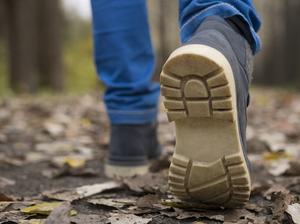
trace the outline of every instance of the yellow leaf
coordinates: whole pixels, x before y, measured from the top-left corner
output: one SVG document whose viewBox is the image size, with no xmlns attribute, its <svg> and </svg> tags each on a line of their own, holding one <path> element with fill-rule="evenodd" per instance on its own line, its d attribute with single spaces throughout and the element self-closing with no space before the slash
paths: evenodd
<svg viewBox="0 0 300 224">
<path fill-rule="evenodd" d="M 66 164 L 71 167 L 74 168 L 79 168 L 84 166 L 85 165 L 85 161 L 84 159 L 69 157 L 68 157 L 64 159 L 64 164 Z"/>
<path fill-rule="evenodd" d="M 21 210 L 23 213 L 36 214 L 49 215 L 54 209 L 62 204 L 62 202 L 42 202 L 44 203 L 37 204 L 33 206 L 26 207 Z"/>
<path fill-rule="evenodd" d="M 282 151 L 277 151 L 279 152 L 271 152 L 264 154 L 264 159 L 267 160 L 275 160 L 282 159 L 286 159 L 290 158 L 290 154 L 289 156 L 286 152 Z"/>
<path fill-rule="evenodd" d="M 92 125 L 91 121 L 87 119 L 83 118 L 84 119 L 80 119 L 82 120 L 80 121 L 82 126 L 85 128 L 90 128 Z"/>
<path fill-rule="evenodd" d="M 71 211 L 70 209 L 69 215 L 72 216 L 76 216 L 78 213 L 76 210 L 72 209 Z"/>
</svg>

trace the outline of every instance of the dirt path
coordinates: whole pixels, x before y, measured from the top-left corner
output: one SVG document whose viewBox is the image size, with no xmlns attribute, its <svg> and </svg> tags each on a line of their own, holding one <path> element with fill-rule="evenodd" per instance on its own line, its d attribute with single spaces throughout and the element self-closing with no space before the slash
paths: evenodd
<svg viewBox="0 0 300 224">
<path fill-rule="evenodd" d="M 79 97 L 68 97 L 64 96 L 29 98 L 13 98 L 0 101 L 0 223 L 56 223 L 60 224 L 71 223 L 142 223 L 299 223 L 300 215 L 300 141 L 300 95 L 282 91 L 254 89 L 252 97 L 252 102 L 249 112 L 249 123 L 248 134 L 249 156 L 253 166 L 252 171 L 253 181 L 251 201 L 244 208 L 233 210 L 214 209 L 188 202 L 181 202 L 168 193 L 166 177 L 169 159 L 175 142 L 172 127 L 167 121 L 163 113 L 159 115 L 160 127 L 160 140 L 165 150 L 162 159 L 152 164 L 152 173 L 145 176 L 132 178 L 117 182 L 107 179 L 103 174 L 103 165 L 108 143 L 108 124 L 103 105 L 98 96 L 93 94 Z"/>
</svg>

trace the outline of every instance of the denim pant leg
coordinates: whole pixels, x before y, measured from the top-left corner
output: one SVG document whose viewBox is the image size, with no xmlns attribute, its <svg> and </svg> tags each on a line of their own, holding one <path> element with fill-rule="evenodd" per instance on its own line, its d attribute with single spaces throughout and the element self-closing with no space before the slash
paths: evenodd
<svg viewBox="0 0 300 224">
<path fill-rule="evenodd" d="M 252 0 L 180 0 L 180 24 L 181 38 L 182 42 L 186 42 L 192 35 L 196 30 L 204 19 L 209 16 L 216 15 L 221 17 L 226 18 L 234 16 L 239 16 L 248 25 L 252 35 L 253 40 L 253 44 L 252 48 L 254 53 L 258 52 L 260 48 L 260 40 L 257 32 L 261 24 L 260 20 L 254 7 Z"/>
<path fill-rule="evenodd" d="M 157 116 L 159 92 L 159 84 L 152 82 L 152 76 L 154 69 L 154 55 L 150 38 L 146 4 L 145 0 L 91 0 L 93 17 L 94 55 L 97 71 L 106 88 L 104 99 L 107 110 L 111 123 L 116 124 L 141 124 L 153 122 Z"/>
</svg>

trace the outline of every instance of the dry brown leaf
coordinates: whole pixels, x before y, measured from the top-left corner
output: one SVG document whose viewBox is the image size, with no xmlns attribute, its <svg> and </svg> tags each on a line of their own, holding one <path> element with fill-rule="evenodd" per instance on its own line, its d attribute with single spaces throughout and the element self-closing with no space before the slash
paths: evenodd
<svg viewBox="0 0 300 224">
<path fill-rule="evenodd" d="M 78 215 L 71 217 L 70 217 L 72 224 L 99 224 L 106 223 L 105 218 L 106 220 L 106 217 L 102 215 L 88 214 L 78 214 Z"/>
<path fill-rule="evenodd" d="M 300 176 L 300 162 L 297 160 L 293 160 L 289 162 L 289 169 L 286 170 L 285 174 L 289 176 Z"/>
<path fill-rule="evenodd" d="M 274 221 L 275 220 L 281 223 L 284 218 L 284 214 L 286 210 L 293 200 L 294 199 L 293 197 L 287 189 L 279 185 L 276 185 L 272 187 L 265 193 L 265 198 L 272 201 L 273 202 L 272 205 L 271 209 L 273 214 L 272 220 Z"/>
<path fill-rule="evenodd" d="M 223 216 L 225 216 L 224 220 L 225 222 L 223 223 L 246 223 L 261 224 L 265 224 L 266 222 L 266 217 L 262 216 L 258 216 L 251 212 L 245 209 L 233 209 L 235 210 L 230 210 Z"/>
<path fill-rule="evenodd" d="M 4 211 L 8 206 L 10 206 L 11 203 L 9 202 L 0 202 L 0 212 Z"/>
<path fill-rule="evenodd" d="M 5 202 L 14 201 L 14 198 L 10 196 L 4 194 L 0 192 L 0 202 Z"/>
<path fill-rule="evenodd" d="M 281 194 L 286 195 L 289 193 L 289 190 L 284 187 L 280 185 L 274 185 L 271 187 L 264 193 L 264 197 L 268 200 L 272 200 L 272 196 L 273 196 L 277 197 L 276 196 Z"/>
<path fill-rule="evenodd" d="M 286 208 L 286 212 L 292 217 L 294 223 L 296 224 L 300 224 L 300 205 L 299 203 L 295 203 L 295 204 L 288 205 L 287 210 Z"/>
<path fill-rule="evenodd" d="M 71 204 L 67 202 L 64 202 L 57 207 L 53 209 L 53 210 L 47 218 L 44 223 L 45 224 L 70 224 L 70 218 Z"/>
<path fill-rule="evenodd" d="M 290 165 L 289 160 L 285 159 L 281 159 L 283 160 L 279 160 L 275 161 L 271 164 L 269 170 L 268 168 L 268 172 L 274 176 L 278 176 L 282 175 L 287 172 L 290 168 Z"/>
<path fill-rule="evenodd" d="M 108 190 L 116 189 L 121 187 L 122 185 L 122 183 L 114 181 L 111 181 L 107 182 L 98 184 L 88 185 L 87 185 L 76 188 L 76 191 L 79 196 L 80 194 L 80 198 L 83 198 L 91 196 L 105 191 Z"/>
<path fill-rule="evenodd" d="M 64 201 L 70 201 L 70 202 L 75 200 L 84 198 L 101 193 L 108 190 L 119 189 L 122 185 L 122 183 L 114 181 L 108 181 L 110 182 L 99 183 L 101 184 L 86 185 L 72 189 L 63 189 L 52 191 L 47 191 L 42 193 L 42 195 L 50 199 L 54 199 Z"/>
<path fill-rule="evenodd" d="M 49 121 L 48 121 L 44 123 L 44 127 L 45 131 L 51 135 L 52 137 L 56 137 L 61 136 L 64 132 L 65 131 L 65 127 L 63 125 Z"/>
<path fill-rule="evenodd" d="M 31 214 L 23 214 L 22 212 L 18 211 L 9 211 L 7 212 L 1 212 L 0 215 L 0 222 L 3 223 L 14 223 L 19 224 L 20 219 L 21 220 L 24 220 L 32 216 Z"/>
<path fill-rule="evenodd" d="M 258 138 L 254 137 L 250 139 L 247 142 L 248 147 L 249 149 L 249 153 L 261 154 L 262 153 L 266 152 L 271 151 L 271 150 L 268 144 L 264 141 Z"/>
<path fill-rule="evenodd" d="M 28 220 L 22 220 L 21 219 L 20 224 L 44 224 L 45 222 L 45 220 L 43 219 L 32 219 Z"/>
<path fill-rule="evenodd" d="M 114 208 L 116 209 L 120 209 L 129 206 L 134 205 L 136 201 L 132 199 L 126 198 L 93 198 L 88 200 L 88 202 L 92 204 L 97 205 Z"/>
<path fill-rule="evenodd" d="M 15 181 L 4 177 L 0 177 L 0 189 L 3 188 L 7 186 L 11 186 L 15 185 Z"/>
<path fill-rule="evenodd" d="M 160 200 L 157 195 L 149 194 L 139 198 L 136 203 L 137 207 L 142 208 L 154 208 L 158 206 L 156 205 L 160 205 Z"/>
<path fill-rule="evenodd" d="M 141 176 L 136 176 L 131 178 L 127 178 L 123 180 L 124 184 L 131 190 L 135 192 L 142 193 L 154 193 L 158 191 L 162 192 L 166 192 L 167 190 L 167 180 L 166 175 L 165 177 L 163 173 L 148 173 L 148 174 Z"/>
<path fill-rule="evenodd" d="M 283 150 L 285 145 L 286 137 L 283 133 L 279 132 L 274 132 L 274 131 L 272 132 L 266 132 L 262 134 L 259 136 L 260 140 L 264 141 L 270 147 L 271 151 L 276 152 Z"/>
<path fill-rule="evenodd" d="M 177 214 L 176 217 L 176 219 L 181 220 L 193 218 L 199 219 L 197 218 L 206 218 L 213 221 L 219 221 L 223 222 L 224 220 L 224 210 L 214 210 L 192 211 L 185 210 L 176 208 L 175 210 Z"/>
<path fill-rule="evenodd" d="M 151 222 L 152 218 L 145 218 L 141 217 L 131 214 L 122 214 L 110 213 L 111 218 L 110 216 L 108 219 L 109 223 L 112 224 L 134 224 L 132 223 L 141 224 L 146 224 L 150 222 Z"/>
<path fill-rule="evenodd" d="M 51 199 L 63 201 L 68 201 L 70 202 L 79 199 L 80 197 L 75 191 L 74 189 L 59 189 L 61 190 L 46 191 L 42 193 L 43 196 L 48 199 Z"/>
</svg>

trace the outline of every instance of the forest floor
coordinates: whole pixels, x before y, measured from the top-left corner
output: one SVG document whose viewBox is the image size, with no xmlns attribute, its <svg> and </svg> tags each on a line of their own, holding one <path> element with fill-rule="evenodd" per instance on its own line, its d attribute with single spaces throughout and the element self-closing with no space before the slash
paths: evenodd
<svg viewBox="0 0 300 224">
<path fill-rule="evenodd" d="M 252 164 L 252 197 L 243 209 L 214 209 L 188 202 L 182 202 L 170 195 L 167 186 L 167 175 L 170 157 L 175 143 L 174 133 L 163 112 L 159 115 L 159 137 L 165 151 L 161 159 L 153 163 L 149 174 L 119 181 L 109 180 L 103 175 L 103 162 L 107 151 L 109 127 L 103 104 L 98 95 L 92 94 L 79 97 L 60 96 L 8 98 L 0 102 L 0 223 L 57 224 L 75 223 L 79 224 L 100 223 L 125 224 L 130 223 L 144 224 L 149 223 L 300 223 L 300 94 L 278 90 L 253 89 L 252 94 L 252 101 L 249 111 L 247 136 L 249 148 L 249 157 Z"/>
</svg>

